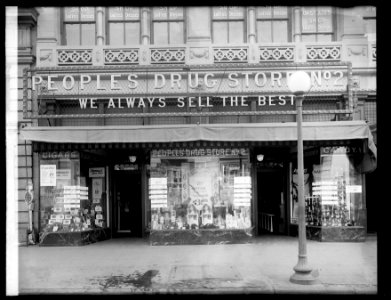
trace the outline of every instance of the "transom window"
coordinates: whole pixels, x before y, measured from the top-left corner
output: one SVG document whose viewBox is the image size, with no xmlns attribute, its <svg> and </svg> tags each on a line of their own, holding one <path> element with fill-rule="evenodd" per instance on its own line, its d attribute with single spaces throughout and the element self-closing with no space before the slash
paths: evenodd
<svg viewBox="0 0 391 300">
<path fill-rule="evenodd" d="M 288 7 L 277 7 L 257 7 L 256 10 L 257 22 L 256 20 L 257 28 L 257 39 L 258 43 L 284 42 L 288 42 L 290 39 L 290 27 L 289 18 Z"/>
<path fill-rule="evenodd" d="M 109 7 L 107 17 L 107 32 L 108 36 L 107 40 L 109 45 L 137 45 L 141 43 L 141 39 L 140 12 L 140 8 L 136 7 Z"/>
<path fill-rule="evenodd" d="M 183 44 L 185 39 L 184 16 L 184 11 L 183 7 L 154 7 L 152 10 L 152 22 L 153 44 Z"/>
<path fill-rule="evenodd" d="M 245 42 L 245 11 L 243 7 L 229 6 L 221 6 L 217 7 L 212 7 L 212 33 L 213 43 L 217 44 L 222 43 L 222 44 L 231 43 L 241 43 Z"/>
<path fill-rule="evenodd" d="M 96 13 L 94 7 L 65 7 L 63 11 L 63 29 L 64 31 L 62 43 L 65 45 L 72 45 L 76 46 L 83 45 L 96 45 Z"/>
<path fill-rule="evenodd" d="M 301 7 L 301 25 L 302 41 L 309 42 L 313 42 L 324 41 L 326 42 L 334 40 L 334 15 L 332 7 Z"/>
</svg>

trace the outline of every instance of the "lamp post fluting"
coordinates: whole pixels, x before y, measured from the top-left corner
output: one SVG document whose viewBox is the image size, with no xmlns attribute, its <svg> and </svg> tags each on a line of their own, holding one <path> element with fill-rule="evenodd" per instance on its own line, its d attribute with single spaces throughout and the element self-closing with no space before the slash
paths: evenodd
<svg viewBox="0 0 391 300">
<path fill-rule="evenodd" d="M 304 94 L 310 90 L 311 86 L 311 80 L 307 73 L 299 71 L 291 75 L 288 80 L 288 86 L 295 96 L 296 109 L 297 135 L 297 163 L 298 185 L 298 240 L 299 244 L 298 253 L 298 261 L 294 268 L 295 273 L 290 278 L 290 282 L 298 284 L 304 284 L 308 285 L 317 283 L 317 278 L 312 273 L 312 268 L 308 265 L 307 256 L 306 226 L 305 221 L 304 181 L 304 170 L 303 147 L 302 122 L 302 105 L 304 98 Z"/>
</svg>

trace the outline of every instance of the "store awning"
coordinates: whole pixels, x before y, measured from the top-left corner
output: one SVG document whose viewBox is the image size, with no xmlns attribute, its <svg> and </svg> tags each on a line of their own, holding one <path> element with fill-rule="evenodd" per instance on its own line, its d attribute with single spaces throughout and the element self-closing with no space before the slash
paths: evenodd
<svg viewBox="0 0 391 300">
<path fill-rule="evenodd" d="M 131 126 L 115 126 L 41 127 L 27 127 L 21 130 L 21 138 L 26 140 L 49 143 L 164 143 L 169 143 L 195 141 L 222 141 L 226 142 L 261 141 L 297 141 L 297 125 L 294 121 L 285 123 L 251 123 L 229 124 L 198 124 Z M 369 152 L 371 156 L 370 161 L 376 161 L 377 151 L 368 125 L 363 121 L 337 121 L 333 122 L 303 122 L 303 141 L 325 141 L 367 139 Z"/>
</svg>

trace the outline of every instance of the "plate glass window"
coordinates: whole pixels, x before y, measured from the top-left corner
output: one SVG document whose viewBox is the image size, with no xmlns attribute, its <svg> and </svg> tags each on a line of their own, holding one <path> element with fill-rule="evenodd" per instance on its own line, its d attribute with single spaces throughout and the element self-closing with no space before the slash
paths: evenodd
<svg viewBox="0 0 391 300">
<path fill-rule="evenodd" d="M 184 42 L 185 27 L 184 26 L 184 11 L 183 7 L 154 7 L 152 10 L 152 20 L 153 40 L 153 44 L 183 44 Z"/>
<path fill-rule="evenodd" d="M 141 28 L 140 23 L 140 9 L 137 7 L 108 7 L 108 31 L 108 45 L 136 45 L 140 44 L 140 40 L 141 36 L 140 32 Z"/>
<path fill-rule="evenodd" d="M 287 7 L 277 7 L 257 7 L 256 11 L 257 17 L 257 39 L 259 43 L 284 42 L 289 42 L 289 20 L 288 16 L 289 16 Z"/>
<path fill-rule="evenodd" d="M 213 43 L 217 44 L 236 43 L 241 43 L 245 42 L 245 15 L 243 7 L 229 6 L 221 6 L 217 7 L 213 7 L 212 10 L 212 29 Z"/>
</svg>

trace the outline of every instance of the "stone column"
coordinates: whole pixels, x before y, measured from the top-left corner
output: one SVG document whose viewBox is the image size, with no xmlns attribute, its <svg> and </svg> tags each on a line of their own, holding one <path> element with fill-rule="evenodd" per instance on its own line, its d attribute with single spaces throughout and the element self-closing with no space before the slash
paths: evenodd
<svg viewBox="0 0 391 300">
<path fill-rule="evenodd" d="M 103 7 L 97 7 L 96 12 L 97 10 L 97 19 L 96 23 L 97 31 L 97 45 L 99 46 L 104 45 L 104 37 L 103 33 L 104 23 L 103 14 L 104 16 L 104 11 Z"/>
<path fill-rule="evenodd" d="M 143 7 L 141 10 L 141 29 L 142 45 L 146 45 L 150 44 L 150 8 Z"/>
<path fill-rule="evenodd" d="M 37 47 L 37 66 L 55 66 L 56 53 L 54 49 L 57 45 L 61 45 L 60 22 L 60 15 L 61 11 L 60 7 L 39 7 L 37 9 L 39 13 L 39 17 L 37 27 L 37 41 L 36 39 Z"/>
<path fill-rule="evenodd" d="M 248 43 L 252 44 L 256 43 L 256 32 L 255 28 L 256 24 L 255 13 L 255 6 L 254 8 L 253 6 L 248 8 Z"/>
</svg>

